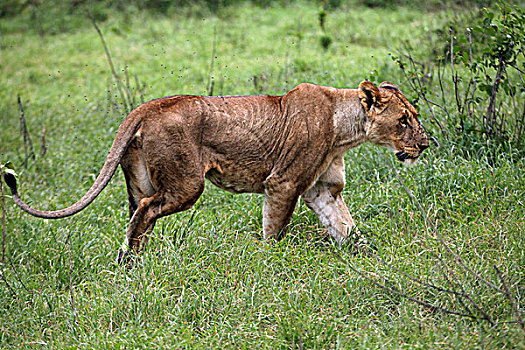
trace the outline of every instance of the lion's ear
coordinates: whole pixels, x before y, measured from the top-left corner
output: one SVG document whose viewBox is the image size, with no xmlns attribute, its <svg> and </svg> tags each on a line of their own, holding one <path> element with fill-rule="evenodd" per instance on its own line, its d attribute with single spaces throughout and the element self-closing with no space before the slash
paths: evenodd
<svg viewBox="0 0 525 350">
<path fill-rule="evenodd" d="M 382 88 L 391 90 L 395 91 L 400 92 L 399 88 L 394 84 L 390 82 L 386 81 L 384 82 L 382 82 L 379 86 L 379 88 Z"/>
<path fill-rule="evenodd" d="M 372 82 L 368 81 L 362 81 L 359 86 L 359 95 L 360 101 L 364 108 L 368 112 L 373 105 L 379 100 L 380 94 L 379 90 Z"/>
</svg>

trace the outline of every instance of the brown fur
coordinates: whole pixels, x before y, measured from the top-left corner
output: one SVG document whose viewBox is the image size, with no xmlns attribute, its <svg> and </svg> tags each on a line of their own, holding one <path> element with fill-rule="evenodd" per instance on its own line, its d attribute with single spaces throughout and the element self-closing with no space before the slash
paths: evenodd
<svg viewBox="0 0 525 350">
<path fill-rule="evenodd" d="M 55 212 L 37 211 L 21 201 L 12 185 L 15 202 L 34 216 L 56 218 L 72 215 L 87 206 L 107 184 L 118 164 L 122 166 L 127 184 L 131 218 L 127 233 L 127 248 L 138 251 L 160 217 L 188 209 L 195 203 L 203 191 L 205 177 L 219 187 L 235 193 L 252 192 L 264 194 L 263 231 L 265 239 L 282 237 L 299 197 L 316 213 L 331 235 L 340 242 L 345 241 L 354 224 L 341 195 L 345 182 L 343 152 L 367 141 L 392 148 L 402 161 L 414 162 L 429 142 L 417 119 L 417 112 L 393 84 L 385 82 L 378 87 L 367 81 L 360 83 L 359 89 L 338 89 L 303 83 L 283 96 L 233 96 L 221 97 L 175 96 L 151 101 L 136 108 L 121 125 L 102 171 L 92 188 L 80 201 L 68 208 Z"/>
</svg>

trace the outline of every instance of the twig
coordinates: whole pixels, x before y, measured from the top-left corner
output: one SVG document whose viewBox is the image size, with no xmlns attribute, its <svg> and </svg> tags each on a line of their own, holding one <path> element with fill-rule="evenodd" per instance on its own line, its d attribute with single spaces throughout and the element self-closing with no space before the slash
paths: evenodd
<svg viewBox="0 0 525 350">
<path fill-rule="evenodd" d="M 515 97 L 510 80 L 508 74 L 507 70 L 508 69 L 504 68 L 504 71 L 506 78 L 507 83 L 509 87 L 509 93 L 511 97 L 513 105 L 514 112 L 514 116 L 516 120 L 516 129 L 518 132 L 519 128 L 519 113 L 518 108 Z M 519 141 L 518 144 L 519 146 Z"/>
<path fill-rule="evenodd" d="M 38 298 L 35 300 L 34 305 L 35 303 L 35 308 L 36 310 L 36 305 L 37 303 L 40 299 L 42 295 L 42 292 L 45 280 L 45 274 L 44 276 L 41 283 L 40 287 L 38 291 Z"/>
<path fill-rule="evenodd" d="M 461 292 L 456 291 L 458 298 L 459 302 L 464 308 L 468 312 L 472 314 L 472 312 L 469 307 L 465 304 L 461 298 L 461 296 L 468 300 L 484 317 L 492 326 L 493 323 L 490 317 L 486 312 L 465 290 L 465 289 L 461 283 L 457 283 L 450 278 L 449 275 L 457 275 L 455 271 L 450 269 L 449 264 L 444 261 L 440 254 L 432 253 L 432 254 L 439 262 L 442 266 L 436 265 L 440 270 L 443 276 L 448 283 L 453 288 L 460 288 Z M 443 268 L 447 270 L 448 271 L 443 271 Z M 430 228 L 426 226 L 428 231 Z"/>
<path fill-rule="evenodd" d="M 40 154 L 41 158 L 44 156 L 47 150 L 46 143 L 46 129 L 44 124 L 42 129 L 41 146 L 41 150 Z"/>
<path fill-rule="evenodd" d="M 443 236 L 437 231 L 434 225 L 430 225 L 428 217 L 425 211 L 417 199 L 413 195 L 410 190 L 406 185 L 404 181 L 400 178 L 398 172 L 393 165 L 394 174 L 397 180 L 402 186 L 407 194 L 416 205 L 422 214 L 425 222 L 426 227 L 433 233 L 440 243 L 446 250 L 454 259 L 458 263 L 469 273 L 473 276 L 478 280 L 497 291 L 504 294 L 504 291 L 489 281 L 485 279 L 478 274 L 466 265 L 461 257 L 450 249 L 444 240 Z M 470 302 L 483 314 L 485 319 L 493 326 L 494 323 L 487 313 L 476 303 L 473 300 L 469 295 L 465 293 Z M 464 290 L 460 283 L 460 286 L 464 292 Z"/>
<path fill-rule="evenodd" d="M 429 230 L 431 230 L 438 239 L 443 246 L 456 261 L 466 270 L 470 273 L 476 278 L 480 281 L 499 292 L 504 293 L 501 289 L 492 283 L 485 279 L 475 272 L 465 264 L 462 258 L 454 252 L 451 249 L 445 242 L 443 236 L 436 230 L 435 226 L 430 224 L 428 217 L 424 209 L 419 202 L 414 196 L 403 180 L 400 177 L 397 171 L 393 165 L 394 174 L 399 183 L 401 184 L 407 194 L 416 205 L 421 213 L 424 219 L 425 224 Z"/>
<path fill-rule="evenodd" d="M 341 256 L 337 250 L 332 247 L 331 246 L 331 250 L 335 256 L 349 268 L 360 276 L 365 279 L 384 290 L 402 297 L 428 308 L 433 311 L 437 311 L 445 313 L 474 319 L 484 319 L 471 314 L 467 314 L 448 309 L 433 305 L 429 303 L 412 297 L 402 292 L 398 291 L 380 283 L 368 276 L 364 273 L 351 265 L 348 261 Z"/>
<path fill-rule="evenodd" d="M 111 112 L 113 116 L 118 115 L 119 112 L 117 107 L 117 103 L 114 99 L 114 94 L 112 90 L 112 85 L 111 80 L 108 80 L 107 85 L 107 95 L 108 107 L 107 105 L 108 112 Z"/>
<path fill-rule="evenodd" d="M 24 148 L 25 158 L 23 164 L 25 168 L 27 165 L 27 161 L 30 157 L 34 159 L 34 150 L 31 138 L 29 133 L 27 129 L 27 125 L 26 123 L 24 110 L 20 95 L 17 95 L 17 99 L 20 112 L 20 122 L 21 132 L 23 137 L 24 143 Z M 30 151 L 28 154 L 28 144 Z"/>
<path fill-rule="evenodd" d="M 69 233 L 67 239 L 69 258 L 69 286 L 70 302 L 72 309 L 74 321 L 75 325 L 79 325 L 78 324 L 76 313 L 77 313 L 74 302 L 73 288 L 72 285 L 72 269 L 71 252 L 71 248 L 70 235 Z"/>
<path fill-rule="evenodd" d="M 212 50 L 209 73 L 208 78 L 208 88 L 209 96 L 213 96 L 213 92 L 214 84 L 213 77 L 214 63 L 216 52 L 217 31 L 217 26 L 215 26 L 214 29 L 213 37 Z"/>
<path fill-rule="evenodd" d="M 407 194 L 416 205 L 421 213 L 424 219 L 425 225 L 438 239 L 440 243 L 449 253 L 457 261 L 468 271 L 474 275 L 474 276 L 488 284 L 491 284 L 465 265 L 461 258 L 450 249 L 450 248 L 445 242 L 442 236 L 437 231 L 434 225 L 430 225 L 428 217 L 425 211 L 422 206 L 413 195 L 410 190 L 407 186 L 405 182 L 400 178 L 398 173 L 393 164 L 392 163 L 392 167 L 394 171 L 394 174 L 397 180 L 402 186 Z M 482 317 L 492 325 L 494 324 L 491 318 L 481 306 L 476 303 L 468 293 L 466 293 L 462 285 L 460 283 L 456 285 L 458 285 L 462 291 L 465 298 L 485 317 Z M 437 255 L 436 255 L 440 262 L 443 266 L 447 266 L 443 260 Z M 446 278 L 451 284 L 451 282 L 446 276 Z"/>
<path fill-rule="evenodd" d="M 17 269 L 11 260 L 9 258 L 9 265 L 13 270 L 15 274 L 17 280 L 21 285 L 26 292 L 32 294 L 40 294 L 44 283 L 45 281 L 45 276 L 44 276 L 42 281 L 38 292 L 34 290 L 28 288 L 23 281 Z"/>
<path fill-rule="evenodd" d="M 127 101 L 123 91 L 121 80 L 119 76 L 116 72 L 112 61 L 110 53 L 105 40 L 102 32 L 98 26 L 94 17 L 89 13 L 89 17 L 100 38 L 104 48 L 107 60 L 118 89 L 123 105 L 127 114 L 131 111 L 128 108 L 129 102 Z"/>
<path fill-rule="evenodd" d="M 128 71 L 126 66 L 124 69 L 125 78 L 126 84 L 126 90 L 127 100 L 129 104 L 130 110 L 129 108 L 130 111 L 133 110 L 135 103 L 135 99 L 134 95 L 132 96 L 130 83 Z"/>
<path fill-rule="evenodd" d="M 390 269 L 404 276 L 412 281 L 417 283 L 423 286 L 428 288 L 435 289 L 438 291 L 443 292 L 453 295 L 467 297 L 466 293 L 462 292 L 459 292 L 455 290 L 451 290 L 434 285 L 423 281 L 402 271 L 396 267 L 388 263 L 380 256 L 368 250 L 357 247 L 360 251 L 370 256 L 380 263 L 384 265 Z"/>
<path fill-rule="evenodd" d="M 191 227 L 194 221 L 197 212 L 198 211 L 194 210 L 191 216 L 186 225 L 185 224 L 183 229 L 183 222 L 181 225 L 178 229 L 174 234 L 172 242 L 177 244 L 182 241 L 187 234 L 188 231 Z M 177 239 L 177 234 L 180 230 L 180 235 Z"/>
<path fill-rule="evenodd" d="M 9 261 L 9 264 L 15 273 L 15 275 L 18 281 L 22 286 L 26 292 L 31 293 L 35 293 L 35 292 L 27 287 L 21 278 L 19 273 L 12 261 Z"/>
<path fill-rule="evenodd" d="M 5 283 L 9 290 L 13 296 L 17 296 L 17 294 L 10 285 L 4 275 L 2 271 L 0 271 L 0 275 L 2 279 Z"/>
<path fill-rule="evenodd" d="M 471 113 L 471 106 L 474 102 L 475 98 L 475 94 L 477 90 L 477 83 L 479 76 L 480 73 L 478 68 L 476 64 L 476 76 L 474 77 L 472 76 L 473 70 L 472 68 L 470 69 L 471 73 L 471 79 L 473 82 L 473 87 L 470 98 L 468 103 L 468 107 L 467 111 L 468 113 L 468 117 L 470 117 Z M 472 67 L 472 56 L 473 58 L 472 51 L 472 47 L 471 34 L 469 31 L 469 48 L 470 46 L 469 53 L 470 57 L 469 58 L 470 64 Z"/>
<path fill-rule="evenodd" d="M 510 66 L 518 71 L 518 73 L 522 82 L 524 82 L 524 80 L 522 76 L 521 75 L 521 74 L 525 74 L 525 71 L 521 70 L 520 68 L 513 64 L 510 65 Z"/>
<path fill-rule="evenodd" d="M 451 281 L 447 274 L 444 272 L 442 272 L 445 279 L 454 289 L 457 285 L 461 290 L 461 292 L 444 288 L 427 283 L 420 280 L 406 273 L 387 263 L 380 257 L 374 254 L 367 250 L 358 249 L 368 255 L 375 257 L 378 261 L 386 266 L 392 270 L 397 272 L 401 274 L 411 280 L 425 287 L 435 289 L 442 292 L 453 295 L 457 296 L 459 302 L 464 308 L 468 313 L 473 314 L 469 307 L 463 302 L 462 297 L 466 299 L 484 316 L 483 319 L 485 319 L 492 325 L 493 323 L 490 317 L 472 298 L 465 290 L 461 284 L 457 284 Z M 438 254 L 434 254 L 441 264 L 448 269 L 450 274 L 451 273 L 448 266 Z M 387 280 L 384 276 L 380 276 L 385 280 Z"/>
<path fill-rule="evenodd" d="M 518 129 L 517 138 L 517 145 L 519 146 L 521 143 L 521 139 L 523 128 L 525 121 L 525 104 L 524 102 L 522 112 L 520 124 Z"/>
<path fill-rule="evenodd" d="M 461 283 L 454 283 L 444 272 L 443 274 L 445 277 L 449 284 L 459 287 L 462 292 L 463 297 L 469 301 L 484 317 L 491 325 L 495 325 L 491 318 L 485 310 L 467 293 L 466 293 L 465 289 Z M 444 266 L 450 271 L 448 268 L 448 264 L 446 264 L 439 254 L 435 254 L 442 266 Z M 458 299 L 460 303 L 467 311 L 471 312 L 467 305 L 463 301 L 460 297 L 459 299 Z"/>
<path fill-rule="evenodd" d="M 145 102 L 144 99 L 144 94 L 143 90 L 140 85 L 139 82 L 138 76 L 135 73 L 134 78 L 135 82 L 137 91 L 139 92 L 140 100 L 142 104 Z"/>
<path fill-rule="evenodd" d="M 5 204 L 4 189 L 3 185 L 4 181 L 4 174 L 1 174 L 0 179 L 1 204 L 2 206 L 2 260 L 3 264 L 5 261 L 5 241 L 6 237 L 5 224 L 6 213 Z"/>
<path fill-rule="evenodd" d="M 433 120 L 435 120 L 441 131 L 445 134 L 446 132 L 436 116 L 431 106 L 432 105 L 436 106 L 444 110 L 444 107 L 436 103 L 431 101 L 427 98 L 425 93 L 422 91 L 421 86 L 422 88 L 421 82 L 417 76 L 415 77 L 420 87 L 419 89 L 414 84 L 407 74 L 404 65 L 400 63 L 400 67 L 406 79 L 410 86 L 418 95 L 420 97 L 426 102 L 428 109 L 432 115 Z M 412 65 L 416 64 L 411 56 L 411 55 L 407 55 Z"/>
<path fill-rule="evenodd" d="M 448 108 L 446 108 L 447 104 L 446 97 L 446 93 L 445 95 L 442 81 L 441 64 L 441 60 L 438 60 L 438 80 L 441 92 L 442 102 L 443 109 L 447 115 L 448 118 L 450 118 L 450 114 L 448 110 Z M 443 70 L 445 69 L 444 67 Z"/>
<path fill-rule="evenodd" d="M 209 96 L 213 96 L 214 84 L 216 83 L 212 80 L 210 84 L 209 93 L 208 92 Z"/>
<path fill-rule="evenodd" d="M 502 273 L 496 265 L 493 265 L 494 268 L 499 277 L 503 287 L 504 292 L 503 294 L 505 295 L 509 302 L 512 307 L 519 324 L 524 332 L 525 332 L 525 327 L 523 319 L 519 310 L 513 299 L 511 294 L 509 291 Z"/>
<path fill-rule="evenodd" d="M 486 111 L 485 118 L 486 124 L 485 126 L 488 132 L 488 136 L 491 138 L 495 137 L 494 128 L 497 127 L 497 117 L 495 114 L 495 106 L 496 98 L 501 77 L 504 66 L 503 63 L 503 58 L 501 55 L 499 58 L 498 66 L 494 80 L 490 97 L 489 104 Z"/>
<path fill-rule="evenodd" d="M 450 36 L 450 62 L 452 78 L 454 85 L 454 91 L 457 108 L 459 114 L 461 114 L 461 99 L 459 93 L 458 79 L 458 75 L 454 67 L 454 57 L 455 57 L 453 49 L 454 47 L 454 40 L 452 27 L 451 27 L 449 32 Z"/>
<path fill-rule="evenodd" d="M 472 38 L 471 31 L 472 30 L 468 29 L 469 55 L 469 63 L 470 79 L 464 96 L 463 103 L 460 114 L 464 114 L 465 109 L 467 106 L 467 112 L 470 116 L 470 110 L 469 106 L 468 101 L 474 99 L 475 92 L 477 88 L 476 80 L 473 73 L 474 67 L 473 63 L 472 42 Z M 470 100 L 469 98 L 469 91 L 470 92 Z M 472 86 L 472 92 L 470 90 Z"/>
</svg>

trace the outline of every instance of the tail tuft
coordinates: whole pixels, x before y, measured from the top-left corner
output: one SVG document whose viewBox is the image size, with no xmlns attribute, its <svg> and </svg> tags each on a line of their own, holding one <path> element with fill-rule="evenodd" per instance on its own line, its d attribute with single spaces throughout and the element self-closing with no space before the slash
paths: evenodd
<svg viewBox="0 0 525 350">
<path fill-rule="evenodd" d="M 17 186 L 16 179 L 14 175 L 8 172 L 6 172 L 3 177 L 4 177 L 5 182 L 10 189 L 12 195 L 16 195 L 17 193 Z"/>
</svg>

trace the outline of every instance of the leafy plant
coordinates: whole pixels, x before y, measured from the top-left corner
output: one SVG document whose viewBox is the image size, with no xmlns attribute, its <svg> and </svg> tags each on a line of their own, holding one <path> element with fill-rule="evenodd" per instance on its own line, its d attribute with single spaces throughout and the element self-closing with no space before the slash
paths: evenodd
<svg viewBox="0 0 525 350">
<path fill-rule="evenodd" d="M 324 8 L 321 8 L 318 15 L 319 25 L 323 33 L 319 40 L 321 45 L 324 50 L 328 49 L 332 43 L 332 38 L 326 33 L 326 29 L 325 24 L 326 26 L 326 21 L 327 13 Z"/>
<path fill-rule="evenodd" d="M 420 60 L 414 58 L 410 52 L 404 53 L 402 57 L 394 57 L 417 96 L 424 102 L 443 133 L 447 135 L 448 129 L 445 124 L 456 128 L 456 135 L 465 140 L 485 139 L 495 148 L 511 144 L 518 148 L 522 147 L 525 119 L 525 101 L 521 96 L 525 93 L 523 75 L 524 71 L 525 15 L 521 8 L 500 2 L 494 9 L 481 8 L 471 22 L 462 17 L 446 25 L 449 31 L 442 30 L 438 31 L 438 42 L 443 42 L 443 53 Z M 448 96 L 447 89 L 453 89 L 452 101 Z"/>
<path fill-rule="evenodd" d="M 322 35 L 320 39 L 320 43 L 323 48 L 323 49 L 327 50 L 330 46 L 332 44 L 332 40 L 331 37 L 325 34 L 323 35 Z"/>
</svg>

